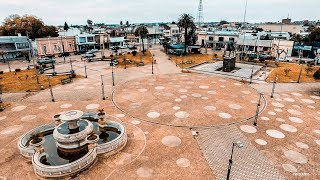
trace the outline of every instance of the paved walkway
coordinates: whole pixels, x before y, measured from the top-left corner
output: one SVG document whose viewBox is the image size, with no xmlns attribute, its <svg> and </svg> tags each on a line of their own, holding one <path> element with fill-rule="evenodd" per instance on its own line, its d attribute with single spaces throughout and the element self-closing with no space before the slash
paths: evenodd
<svg viewBox="0 0 320 180">
<path fill-rule="evenodd" d="M 160 46 L 154 46 L 154 48 L 148 50 L 152 51 L 150 52 L 156 56 L 154 57 L 157 61 L 157 63 L 156 67 L 158 71 L 158 74 L 164 74 L 179 73 L 181 72 L 180 68 L 176 67 L 175 64 L 170 61 L 168 57 L 165 53 L 160 50 Z"/>
<path fill-rule="evenodd" d="M 201 149 L 210 167 L 214 172 L 216 178 L 222 180 L 226 179 L 228 167 L 228 161 L 231 155 L 232 143 L 235 142 L 240 141 L 244 144 L 244 148 L 239 148 L 235 147 L 234 151 L 233 160 L 233 164 L 231 172 L 231 179 L 252 180 L 252 179 L 259 180 L 266 180 L 285 179 L 270 163 L 250 142 L 235 126 L 229 126 L 221 128 L 201 129 L 194 130 L 200 133 L 196 138 Z"/>
</svg>

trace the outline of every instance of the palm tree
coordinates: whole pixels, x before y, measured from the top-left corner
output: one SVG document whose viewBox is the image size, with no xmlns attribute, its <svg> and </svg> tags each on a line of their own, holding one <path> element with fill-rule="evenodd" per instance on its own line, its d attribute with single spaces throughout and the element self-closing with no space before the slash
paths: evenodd
<svg viewBox="0 0 320 180">
<path fill-rule="evenodd" d="M 186 54 L 186 50 L 188 43 L 189 45 L 188 34 L 188 29 L 192 29 L 195 28 L 194 19 L 191 15 L 187 14 L 182 14 L 179 19 L 177 24 L 179 28 L 183 28 L 185 32 L 184 33 L 185 46 L 184 49 L 184 54 Z"/>
<path fill-rule="evenodd" d="M 147 35 L 149 33 L 146 26 L 142 25 L 143 26 L 139 26 L 135 31 L 135 36 L 139 36 L 141 39 L 142 40 L 143 54 L 145 53 L 144 46 L 144 42 L 143 40 Z"/>
</svg>

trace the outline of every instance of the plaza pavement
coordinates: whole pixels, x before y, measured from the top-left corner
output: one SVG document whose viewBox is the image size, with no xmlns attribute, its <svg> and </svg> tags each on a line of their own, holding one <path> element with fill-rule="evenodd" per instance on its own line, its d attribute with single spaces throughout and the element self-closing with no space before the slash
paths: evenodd
<svg viewBox="0 0 320 180">
<path fill-rule="evenodd" d="M 11 107 L 0 114 L 0 140 L 1 144 L 0 153 L 0 178 L 7 179 L 36 179 L 31 164 L 19 154 L 16 144 L 19 137 L 31 129 L 44 124 L 52 122 L 51 117 L 59 112 L 77 109 L 85 111 L 95 111 L 99 108 L 104 108 L 107 113 L 116 117 L 125 124 L 128 129 L 129 139 L 126 148 L 118 154 L 109 158 L 99 156 L 97 162 L 88 170 L 79 175 L 77 179 L 225 179 L 230 155 L 232 142 L 241 140 L 246 147 L 235 150 L 234 159 L 234 167 L 231 172 L 231 179 L 319 179 L 320 145 L 320 115 L 319 108 L 320 98 L 309 92 L 318 88 L 318 84 L 277 84 L 275 98 L 271 99 L 269 95 L 273 84 L 251 84 L 252 87 L 266 92 L 264 106 L 259 115 L 257 128 L 253 126 L 253 119 L 242 121 L 252 116 L 255 111 L 258 98 L 257 92 L 246 85 L 226 78 L 212 76 L 191 74 L 179 74 L 180 70 L 157 48 L 151 49 L 157 61 L 155 65 L 155 75 L 151 75 L 151 66 L 136 67 L 125 69 L 115 68 L 116 86 L 112 88 L 111 81 L 111 70 L 106 62 L 87 63 L 88 69 L 88 78 L 76 81 L 71 84 L 57 86 L 53 89 L 56 102 L 51 102 L 50 95 L 48 90 L 32 93 L 20 93 L 4 94 L 3 99 L 12 103 Z M 101 100 L 101 88 L 100 75 L 105 75 L 106 102 Z M 77 73 L 84 75 L 84 64 L 78 60 L 73 64 Z M 67 64 L 60 64 L 57 69 L 66 70 L 71 67 Z M 130 109 L 132 102 L 137 104 L 135 110 Z M 132 93 L 127 100 L 125 92 Z"/>
</svg>

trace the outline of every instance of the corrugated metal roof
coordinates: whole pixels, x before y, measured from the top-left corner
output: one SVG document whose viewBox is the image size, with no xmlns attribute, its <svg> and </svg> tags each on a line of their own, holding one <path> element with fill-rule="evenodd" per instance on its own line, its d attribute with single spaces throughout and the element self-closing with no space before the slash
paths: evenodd
<svg viewBox="0 0 320 180">
<path fill-rule="evenodd" d="M 12 43 L 21 42 L 23 43 L 26 42 L 24 43 L 28 42 L 28 38 L 25 36 L 0 36 L 0 43 Z"/>
</svg>

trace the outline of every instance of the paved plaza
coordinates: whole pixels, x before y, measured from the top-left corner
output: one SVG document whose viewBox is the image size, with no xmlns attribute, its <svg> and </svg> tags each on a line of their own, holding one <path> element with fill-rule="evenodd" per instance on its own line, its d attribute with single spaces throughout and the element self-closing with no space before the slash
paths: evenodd
<svg viewBox="0 0 320 180">
<path fill-rule="evenodd" d="M 55 86 L 53 90 L 55 102 L 51 102 L 50 91 L 46 90 L 38 92 L 4 93 L 3 100 L 11 103 L 11 107 L 0 113 L 0 179 L 38 179 L 32 168 L 32 164 L 21 156 L 17 147 L 17 142 L 20 136 L 32 129 L 43 124 L 53 123 L 52 118 L 55 114 L 75 109 L 94 113 L 103 108 L 107 114 L 112 115 L 126 126 L 128 133 L 128 142 L 125 148 L 117 154 L 108 158 L 101 155 L 91 168 L 79 174 L 75 179 L 226 179 L 230 155 L 233 142 L 240 141 L 244 144 L 244 148 L 235 148 L 230 179 L 320 179 L 320 113 L 319 108 L 320 98 L 311 92 L 320 88 L 319 84 L 277 84 L 275 98 L 270 98 L 272 84 L 244 84 L 239 81 L 220 76 L 194 73 L 182 73 L 159 48 L 150 49 L 158 63 L 154 67 L 155 75 L 151 74 L 151 65 L 125 69 L 115 68 L 115 87 L 112 86 L 111 69 L 105 62 L 88 63 L 88 78 L 80 79 L 70 84 Z M 75 59 L 74 68 L 79 75 L 84 75 L 84 64 L 79 59 Z M 257 121 L 257 126 L 253 126 L 260 91 L 264 92 Z M 102 100 L 100 75 L 104 75 L 106 101 Z M 56 65 L 61 71 L 70 68 L 69 64 Z M 16 67 L 22 65 L 17 63 Z"/>
</svg>

